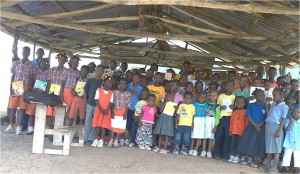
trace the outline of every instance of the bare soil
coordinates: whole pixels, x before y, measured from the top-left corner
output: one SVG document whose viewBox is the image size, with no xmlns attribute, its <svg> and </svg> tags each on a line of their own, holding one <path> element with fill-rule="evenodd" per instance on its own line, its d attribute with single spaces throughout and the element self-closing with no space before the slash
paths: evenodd
<svg viewBox="0 0 300 174">
<path fill-rule="evenodd" d="M 3 133 L 4 128 L 6 128 L 6 125 L 1 125 L 1 150 L 0 173 L 262 173 L 262 169 L 254 169 L 250 167 L 237 164 L 232 164 L 228 162 L 219 160 L 197 157 L 167 154 L 165 155 L 158 154 L 151 151 L 145 151 L 134 148 L 125 147 L 115 148 L 97 148 L 86 146 L 82 148 L 76 147 L 71 147 L 70 156 L 64 156 L 40 154 L 31 154 L 33 135 L 25 135 L 24 131 L 22 135 L 9 134 Z M 45 146 L 52 147 L 50 142 L 46 137 L 45 142 Z"/>
</svg>

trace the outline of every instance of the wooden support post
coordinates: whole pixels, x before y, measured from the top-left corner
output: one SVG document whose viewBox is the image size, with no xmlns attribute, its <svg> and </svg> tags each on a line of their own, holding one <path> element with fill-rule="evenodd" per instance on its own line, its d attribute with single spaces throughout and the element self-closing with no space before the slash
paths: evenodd
<svg viewBox="0 0 300 174">
<path fill-rule="evenodd" d="M 144 15 L 143 17 L 144 13 L 144 6 L 139 6 L 139 31 L 142 31 L 144 27 Z"/>
<path fill-rule="evenodd" d="M 32 152 L 33 153 L 37 153 L 42 154 L 43 152 L 44 140 L 45 126 L 46 120 L 46 116 L 47 106 L 45 105 L 40 104 L 36 104 L 35 122 L 33 139 Z"/>
</svg>

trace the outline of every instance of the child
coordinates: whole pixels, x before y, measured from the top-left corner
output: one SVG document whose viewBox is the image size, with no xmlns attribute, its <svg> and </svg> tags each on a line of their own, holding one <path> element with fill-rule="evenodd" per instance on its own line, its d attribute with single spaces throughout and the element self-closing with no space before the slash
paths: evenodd
<svg viewBox="0 0 300 174">
<path fill-rule="evenodd" d="M 136 73 L 133 75 L 132 82 L 132 83 L 127 86 L 126 91 L 129 91 L 131 94 L 132 98 L 131 102 L 131 106 L 127 113 L 127 120 L 126 127 L 127 133 L 125 141 L 125 145 L 129 145 L 129 137 L 135 136 L 136 135 L 131 135 L 132 125 L 136 123 L 133 123 L 133 118 L 134 116 L 136 103 L 137 103 L 140 97 L 141 93 L 143 89 L 143 88 L 140 84 L 140 74 Z"/>
<path fill-rule="evenodd" d="M 141 113 L 143 105 L 144 106 L 148 104 L 147 101 L 147 97 L 148 99 L 149 92 L 148 88 L 144 88 L 142 91 L 141 96 L 141 100 L 138 101 L 135 106 L 135 110 L 132 123 L 131 131 L 131 135 L 129 147 L 134 147 L 135 143 L 136 135 L 138 127 L 139 120 Z"/>
<path fill-rule="evenodd" d="M 248 82 L 247 76 L 242 76 L 239 81 L 239 88 L 232 93 L 236 96 L 242 96 L 246 98 L 247 100 L 250 96 L 250 92 L 248 88 L 246 87 Z"/>
<path fill-rule="evenodd" d="M 86 114 L 84 132 L 84 142 L 90 146 L 96 137 L 95 133 L 97 128 L 93 128 L 91 122 L 92 124 L 92 120 L 94 112 L 96 106 L 95 97 L 96 92 L 98 88 L 102 87 L 102 77 L 104 73 L 105 68 L 101 65 L 98 65 L 95 70 L 94 75 L 95 73 L 95 78 L 91 78 L 89 79 L 84 87 L 84 99 L 86 103 Z"/>
<path fill-rule="evenodd" d="M 196 94 L 202 92 L 204 88 L 204 82 L 202 81 L 196 81 L 195 84 L 194 88 L 196 88 L 194 90 Z"/>
<path fill-rule="evenodd" d="M 191 142 L 191 132 L 193 125 L 193 118 L 195 114 L 195 108 L 193 104 L 192 103 L 192 93 L 188 92 L 187 91 L 184 95 L 184 103 L 179 105 L 176 118 L 175 127 L 176 131 L 174 139 L 174 144 L 175 146 L 173 150 L 173 154 L 178 155 L 179 151 L 179 147 L 181 144 L 181 149 L 180 153 L 183 155 L 187 155 L 187 148 L 190 146 Z"/>
<path fill-rule="evenodd" d="M 171 92 L 171 81 L 167 80 L 163 80 L 162 85 L 165 89 L 166 94 L 167 93 Z"/>
<path fill-rule="evenodd" d="M 84 99 L 84 87 L 87 81 L 88 70 L 88 66 L 84 65 L 81 68 L 80 74 L 80 78 L 78 79 L 76 87 L 77 87 L 81 88 L 76 91 L 73 89 L 72 88 L 72 93 L 74 97 L 71 107 L 70 112 L 69 118 L 67 122 L 67 126 L 72 126 L 73 124 L 74 119 L 76 119 L 79 114 L 80 121 L 79 124 L 82 125 L 84 125 L 85 116 L 86 112 L 86 103 Z"/>
<path fill-rule="evenodd" d="M 12 81 L 11 84 L 15 82 L 21 82 L 22 86 L 23 93 L 29 91 L 30 89 L 30 85 L 32 84 L 33 80 L 34 70 L 34 66 L 33 62 L 28 59 L 28 58 L 30 54 L 30 48 L 28 47 L 23 47 L 22 51 L 23 59 L 19 60 L 14 63 L 11 72 L 12 70 L 12 78 L 11 76 Z M 14 91 L 12 85 L 11 86 L 10 91 L 11 91 L 10 95 L 9 104 L 9 109 L 11 109 L 10 116 L 10 125 L 3 131 L 6 133 L 10 133 L 14 132 L 18 135 L 20 135 L 21 131 L 21 122 L 22 118 L 25 114 L 25 112 L 27 108 L 27 104 L 23 100 L 23 94 L 17 94 L 12 91 Z M 16 115 L 17 108 L 21 109 L 20 115 L 22 116 L 18 117 Z M 16 120 L 15 124 L 14 120 Z M 15 127 L 16 124 L 16 129 Z"/>
<path fill-rule="evenodd" d="M 270 67 L 267 71 L 268 79 L 270 83 L 270 88 L 273 88 L 278 87 L 277 82 L 276 83 L 275 78 L 277 74 L 277 69 L 274 67 Z"/>
<path fill-rule="evenodd" d="M 107 76 L 104 76 L 103 88 L 98 88 L 95 95 L 95 101 L 97 106 L 96 106 L 93 119 L 92 126 L 100 128 L 100 132 L 101 132 L 100 136 L 96 139 L 94 140 L 91 146 L 95 147 L 99 147 L 102 148 L 104 143 L 104 137 L 107 130 L 111 130 L 111 115 L 115 115 L 112 113 L 113 109 L 113 100 L 114 96 L 113 95 L 113 91 L 109 89 L 113 86 L 112 85 L 111 77 Z M 109 147 L 113 142 L 110 138 L 110 142 Z"/>
<path fill-rule="evenodd" d="M 279 155 L 281 152 L 283 140 L 283 129 L 287 113 L 288 113 L 288 106 L 284 103 L 283 98 L 284 100 L 284 93 L 282 89 L 280 88 L 275 88 L 273 91 L 273 99 L 274 103 L 273 103 L 266 119 L 265 138 L 266 143 L 267 163 L 265 171 L 268 172 L 272 171 L 276 171 L 277 165 L 278 165 Z M 272 168 L 271 166 L 271 162 L 272 154 L 274 154 L 274 164 Z"/>
<path fill-rule="evenodd" d="M 241 97 L 236 97 L 235 104 L 235 109 L 233 110 L 230 122 L 230 127 L 229 132 L 231 136 L 230 156 L 229 161 L 228 159 L 229 162 L 238 163 L 240 162 L 240 157 L 237 150 L 240 142 L 241 137 L 243 134 L 245 128 L 248 123 L 248 121 L 246 117 L 246 106 L 247 102 L 245 97 L 239 96 Z"/>
<path fill-rule="evenodd" d="M 205 126 L 206 114 L 208 106 L 208 105 L 206 102 L 206 100 L 207 96 L 205 92 L 200 92 L 196 102 L 193 103 L 193 104 L 195 108 L 195 113 L 193 123 L 193 127 L 192 134 L 191 138 L 192 138 L 191 146 L 189 151 L 189 155 L 197 156 L 198 154 L 198 150 L 202 140 L 205 139 Z M 206 157 L 206 154 L 205 147 L 202 146 L 202 150 L 201 155 L 202 157 Z M 194 147 L 195 144 L 195 149 Z"/>
<path fill-rule="evenodd" d="M 194 87 L 192 82 L 187 82 L 185 86 L 185 92 L 190 92 L 194 94 Z M 196 99 L 195 96 L 193 96 L 192 103 L 194 103 Z"/>
<path fill-rule="evenodd" d="M 154 123 L 154 118 L 156 114 L 157 110 L 155 106 L 155 102 L 156 98 L 154 94 L 149 94 L 147 101 L 148 104 L 142 107 L 141 115 L 139 121 L 139 126 L 136 137 L 136 142 L 138 145 L 139 149 L 144 150 L 151 150 L 152 142 L 152 126 Z"/>
<path fill-rule="evenodd" d="M 283 145 L 284 149 L 284 153 L 282 165 L 283 167 L 281 173 L 286 173 L 287 171 L 287 167 L 291 166 L 290 165 L 292 155 L 292 153 L 294 157 L 294 161 L 295 173 L 299 173 L 300 163 L 299 158 L 300 160 L 300 139 L 299 141 L 300 133 L 300 118 L 299 120 L 300 115 L 300 111 L 299 106 L 298 108 L 294 108 L 291 115 L 291 118 L 287 120 L 285 124 L 286 134 L 285 139 Z"/>
<path fill-rule="evenodd" d="M 149 84 L 148 85 L 148 80 L 146 76 L 144 75 L 141 76 L 141 80 L 140 84 L 143 88 L 147 88 Z"/>
<path fill-rule="evenodd" d="M 205 150 L 203 151 L 207 152 L 206 155 L 207 158 L 212 158 L 212 150 L 214 137 L 214 133 L 216 132 L 217 125 L 219 124 L 220 112 L 220 106 L 221 105 L 217 104 L 218 95 L 218 91 L 210 91 L 209 100 L 206 116 L 205 125 L 205 138 L 203 141 L 202 145 Z M 206 147 L 207 141 L 208 139 L 208 148 L 206 151 Z"/>
<path fill-rule="evenodd" d="M 295 104 L 294 102 L 293 107 L 300 107 L 299 104 L 300 94 L 300 90 L 299 90 L 297 91 L 296 91 L 294 96 Z"/>
<path fill-rule="evenodd" d="M 183 97 L 179 92 L 179 81 L 177 80 L 172 80 L 171 83 L 171 92 L 174 93 L 174 102 L 178 104 L 183 101 Z"/>
<path fill-rule="evenodd" d="M 258 157 L 263 157 L 265 154 L 265 128 L 264 126 L 266 117 L 266 113 L 265 94 L 263 90 L 257 89 L 253 92 L 254 97 L 256 101 L 255 103 L 249 103 L 247 108 L 246 115 L 248 119 L 249 124 L 246 127 L 242 136 L 239 144 L 238 151 L 242 153 L 250 156 L 254 159 L 250 165 L 255 168 L 258 168 L 257 163 Z M 241 164 L 247 164 L 249 163 L 243 160 L 242 160 Z"/>
<path fill-rule="evenodd" d="M 128 84 L 131 84 L 133 79 L 133 71 L 132 70 L 128 70 L 127 72 L 126 70 L 125 77 L 126 79 Z"/>
<path fill-rule="evenodd" d="M 295 79 L 293 79 L 293 81 L 292 79 L 290 83 L 291 85 L 291 90 L 289 94 L 287 96 L 291 98 L 294 98 L 295 94 L 295 92 L 299 90 L 299 81 Z"/>
<path fill-rule="evenodd" d="M 179 87 L 179 92 L 182 96 L 186 91 L 185 90 L 186 83 L 188 82 L 188 75 L 186 74 L 181 74 L 179 80 L 180 89 Z"/>
<path fill-rule="evenodd" d="M 127 119 L 127 112 L 131 105 L 131 95 L 127 90 L 126 92 L 127 82 L 125 78 L 121 78 L 118 84 L 119 90 L 115 90 L 113 95 L 114 97 L 114 115 L 112 115 L 112 119 L 114 119 L 116 117 L 123 117 L 123 121 Z M 111 140 L 113 140 L 114 138 L 113 146 L 115 147 L 119 147 L 118 141 L 119 139 L 120 134 L 125 133 L 126 131 L 126 129 L 112 127 Z M 124 140 L 120 140 L 120 144 L 124 145 Z M 112 142 L 110 142 L 108 147 L 110 147 L 112 146 Z M 115 139 L 114 139 L 115 133 L 116 135 Z"/>
<path fill-rule="evenodd" d="M 230 138 L 231 138 L 229 134 L 230 121 L 230 117 L 232 113 L 232 109 L 234 108 L 234 104 L 235 96 L 232 92 L 233 90 L 233 85 L 234 85 L 232 81 L 227 81 L 226 84 L 226 92 L 220 95 L 217 102 L 221 107 L 221 111 L 219 124 L 217 128 L 216 136 L 216 140 L 214 149 L 215 157 L 216 159 L 220 159 L 221 156 L 226 159 L 230 158 L 229 157 L 230 145 Z"/>
<path fill-rule="evenodd" d="M 49 70 L 48 72 L 49 67 L 49 63 L 48 59 L 40 59 L 39 66 L 40 69 L 37 70 L 36 79 L 35 77 L 36 81 L 35 83 L 38 83 L 38 81 L 48 82 L 49 74 Z M 31 135 L 33 132 L 34 117 L 35 113 L 36 104 L 32 103 L 29 103 L 27 107 L 26 114 L 29 115 L 29 122 L 28 126 L 27 135 Z M 42 91 L 44 92 L 47 88 L 48 84 L 47 84 L 45 89 L 44 90 L 39 88 L 40 89 L 34 88 L 32 89 L 35 91 Z"/>
<path fill-rule="evenodd" d="M 166 154 L 167 152 L 167 147 L 169 143 L 170 138 L 173 137 L 174 133 L 174 120 L 173 118 L 177 104 L 173 102 L 174 100 L 174 93 L 167 93 L 164 102 L 161 103 L 159 107 L 161 113 L 159 119 L 155 128 L 153 132 L 153 134 L 155 134 L 159 135 L 158 147 L 153 150 L 154 152 L 158 152 L 161 154 Z M 164 141 L 164 146 L 162 149 L 161 144 L 162 146 L 162 141 Z"/>
<path fill-rule="evenodd" d="M 161 101 L 162 101 L 164 93 L 165 93 L 165 88 L 162 86 L 161 85 L 162 79 L 163 77 L 161 73 L 157 72 L 154 77 L 154 81 L 153 85 L 149 85 L 148 87 L 149 91 L 150 94 L 154 94 L 156 97 L 155 106 L 158 106 Z"/>
<path fill-rule="evenodd" d="M 292 111 L 294 107 L 293 108 L 294 103 L 294 99 L 289 97 L 285 97 L 284 101 L 286 105 L 287 105 L 289 109 L 288 113 L 286 117 L 286 119 L 290 118 Z"/>
<path fill-rule="evenodd" d="M 291 90 L 291 84 L 287 82 L 285 82 L 281 85 L 283 86 L 281 87 L 285 89 L 284 93 L 284 97 L 287 97 Z"/>
</svg>

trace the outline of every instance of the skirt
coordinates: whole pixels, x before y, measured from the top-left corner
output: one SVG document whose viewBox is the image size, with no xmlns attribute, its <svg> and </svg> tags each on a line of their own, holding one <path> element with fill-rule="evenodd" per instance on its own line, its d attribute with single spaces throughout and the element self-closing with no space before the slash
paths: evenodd
<svg viewBox="0 0 300 174">
<path fill-rule="evenodd" d="M 205 136 L 205 122 L 206 118 L 204 117 L 195 117 L 194 120 L 194 127 L 192 133 L 191 138 L 196 139 L 203 139 L 205 138 L 204 134 Z"/>
<path fill-rule="evenodd" d="M 253 157 L 263 157 L 265 154 L 265 126 L 261 127 L 261 131 L 259 132 L 256 131 L 254 126 L 253 125 L 249 123 L 246 127 L 242 136 L 238 147 L 238 151 L 244 154 L 249 155 Z"/>
<path fill-rule="evenodd" d="M 149 123 L 142 123 L 142 126 L 138 128 L 136 136 L 136 143 L 139 145 L 146 146 L 150 146 L 148 147 L 152 146 L 152 127 L 153 125 Z"/>
<path fill-rule="evenodd" d="M 281 153 L 282 149 L 283 141 L 283 130 L 282 132 L 280 136 L 281 137 L 275 137 L 275 133 L 276 133 L 280 126 L 279 124 L 268 123 L 266 124 L 265 133 L 265 141 L 266 153 Z"/>
<path fill-rule="evenodd" d="M 167 115 L 163 113 L 162 112 L 157 123 L 153 132 L 153 134 L 163 135 L 173 137 L 174 135 L 174 120 L 172 116 Z"/>
</svg>

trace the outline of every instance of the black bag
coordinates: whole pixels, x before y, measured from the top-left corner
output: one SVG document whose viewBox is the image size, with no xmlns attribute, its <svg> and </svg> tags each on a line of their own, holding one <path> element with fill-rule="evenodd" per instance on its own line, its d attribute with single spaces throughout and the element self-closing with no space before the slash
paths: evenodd
<svg viewBox="0 0 300 174">
<path fill-rule="evenodd" d="M 54 94 L 49 94 L 45 92 L 35 91 L 31 91 L 24 93 L 24 102 L 28 102 L 26 103 L 33 102 L 37 102 L 41 103 L 45 105 L 54 106 L 56 106 L 63 103 L 60 98 L 60 97 Z"/>
</svg>

